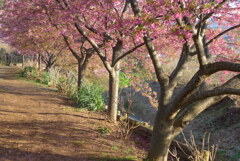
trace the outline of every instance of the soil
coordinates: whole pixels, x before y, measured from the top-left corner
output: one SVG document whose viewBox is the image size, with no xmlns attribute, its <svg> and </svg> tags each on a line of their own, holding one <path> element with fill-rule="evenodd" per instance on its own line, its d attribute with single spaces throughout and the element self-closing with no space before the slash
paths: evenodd
<svg viewBox="0 0 240 161">
<path fill-rule="evenodd" d="M 133 141 L 126 142 L 116 137 L 115 133 L 117 126 L 107 121 L 104 114 L 85 110 L 76 110 L 72 102 L 65 96 L 59 94 L 56 90 L 24 80 L 18 79 L 18 72 L 16 68 L 8 67 L 0 67 L 0 161 L 70 161 L 101 160 L 105 161 L 112 160 L 141 160 L 145 154 L 144 148 L 136 145 Z M 107 129 L 106 135 L 105 132 L 98 129 Z"/>
<path fill-rule="evenodd" d="M 217 150 L 216 161 L 240 161 L 240 116 L 239 118 L 240 112 L 240 108 L 239 103 L 231 106 L 221 103 L 221 104 L 211 107 L 205 111 L 192 121 L 189 126 L 185 128 L 184 133 L 185 137 L 190 139 L 191 132 L 194 136 L 196 142 L 201 148 L 203 136 L 207 137 L 210 136 L 209 143 L 206 138 L 205 143 L 206 145 L 218 147 Z M 176 138 L 183 142 L 182 135 L 180 135 Z"/>
</svg>

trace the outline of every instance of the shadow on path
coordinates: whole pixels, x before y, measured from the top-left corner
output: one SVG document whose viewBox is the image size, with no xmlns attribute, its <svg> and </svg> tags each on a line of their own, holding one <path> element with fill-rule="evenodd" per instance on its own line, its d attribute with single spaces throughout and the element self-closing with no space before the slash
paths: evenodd
<svg viewBox="0 0 240 161">
<path fill-rule="evenodd" d="M 73 108 L 73 103 L 66 97 L 56 92 L 56 90 L 41 86 L 18 79 L 18 76 L 16 68 L 8 67 L 0 67 L 0 161 L 85 161 L 97 160 L 102 161 L 110 161 L 114 160 L 119 161 L 127 161 L 134 160 L 127 157 L 139 155 L 139 151 L 135 151 L 135 146 L 124 145 L 127 144 L 112 135 L 104 135 L 99 132 L 99 127 L 109 127 L 113 128 L 114 126 L 105 121 L 105 116 L 99 113 L 94 112 L 90 112 L 86 110 L 78 111 Z"/>
</svg>

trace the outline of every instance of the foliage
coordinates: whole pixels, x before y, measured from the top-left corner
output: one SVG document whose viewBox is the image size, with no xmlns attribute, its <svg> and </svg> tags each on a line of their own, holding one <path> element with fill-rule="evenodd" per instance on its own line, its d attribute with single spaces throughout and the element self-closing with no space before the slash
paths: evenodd
<svg viewBox="0 0 240 161">
<path fill-rule="evenodd" d="M 70 1 L 62 0 L 37 0 L 33 1 L 29 0 L 19 0 L 17 1 L 9 1 L 4 8 L 6 8 L 1 14 L 1 29 L 4 40 L 13 45 L 17 49 L 25 52 L 30 51 L 36 53 L 40 51 L 51 42 L 59 39 L 63 35 L 71 38 L 70 46 L 76 41 L 88 41 L 86 49 L 93 48 L 109 73 L 111 95 L 109 101 L 110 116 L 111 120 L 116 120 L 116 115 L 118 98 L 116 94 L 118 91 L 116 83 L 118 79 L 117 71 L 121 70 L 118 61 L 124 57 L 137 50 L 140 54 L 137 55 L 137 59 L 143 60 L 147 57 L 146 50 L 150 56 L 151 60 L 146 63 L 147 68 L 155 67 L 152 71 L 156 76 L 161 90 L 160 98 L 156 94 L 149 90 L 151 96 L 159 100 L 154 103 L 159 103 L 156 118 L 151 148 L 149 152 L 150 159 L 155 160 L 167 160 L 168 147 L 158 147 L 164 145 L 168 146 L 173 138 L 182 131 L 182 129 L 198 115 L 207 108 L 225 95 L 230 94 L 240 95 L 240 89 L 235 89 L 240 80 L 240 74 L 227 81 L 223 80 L 223 84 L 214 88 L 205 88 L 208 90 L 202 90 L 208 77 L 218 72 L 240 72 L 239 55 L 234 48 L 236 36 L 239 30 L 239 11 L 240 2 L 237 0 L 207 0 L 203 1 L 199 0 L 175 0 L 171 1 L 161 0 L 126 0 L 124 4 L 119 0 L 112 1 L 106 0 L 99 0 L 97 4 L 95 0 L 74 0 Z M 196 67 L 197 71 L 192 75 L 188 75 L 189 80 L 180 90 L 176 90 L 180 84 L 180 79 L 185 71 L 191 69 L 190 63 L 192 58 L 197 59 Z M 75 93 L 75 100 L 81 104 L 81 106 L 86 106 L 85 99 L 91 102 L 92 97 L 86 97 L 91 94 L 86 90 L 81 89 Z M 169 73 L 163 68 L 166 64 L 165 57 L 170 57 L 179 61 L 174 69 Z M 59 85 L 60 89 L 67 90 L 62 88 L 68 87 L 69 82 L 65 80 Z M 147 45 L 145 50 L 140 49 L 142 45 Z M 163 142 L 162 144 L 158 144 L 154 141 Z M 30 43 L 32 40 L 38 44 Z M 37 49 L 40 43 L 41 49 Z M 212 60 L 208 59 L 212 54 Z M 237 32 L 231 32 L 234 30 L 238 30 Z M 135 62 L 140 65 L 139 61 Z M 168 122 L 168 126 L 164 125 Z M 170 127 L 174 127 L 169 131 Z"/>
<path fill-rule="evenodd" d="M 49 72 L 43 72 L 41 75 L 42 79 L 42 83 L 48 85 L 51 80 L 50 81 L 50 76 Z"/>
<path fill-rule="evenodd" d="M 69 96 L 75 95 L 77 87 L 76 89 L 76 79 L 73 77 L 69 77 L 62 75 L 60 75 L 57 81 L 57 82 L 56 86 L 59 92 L 66 94 Z"/>
<path fill-rule="evenodd" d="M 22 70 L 19 72 L 19 76 L 22 77 L 28 77 L 29 78 L 30 77 L 37 78 L 37 74 L 38 76 L 37 71 L 35 67 L 28 66 L 26 67 Z"/>
<path fill-rule="evenodd" d="M 108 127 L 100 126 L 98 129 L 98 131 L 102 134 L 106 134 L 110 132 L 110 129 Z"/>
<path fill-rule="evenodd" d="M 41 81 L 38 77 L 36 80 L 36 83 L 41 83 Z"/>
<path fill-rule="evenodd" d="M 19 77 L 27 77 L 27 76 L 24 70 L 21 70 L 19 73 Z"/>
<path fill-rule="evenodd" d="M 131 86 L 130 85 L 130 80 L 124 72 L 120 72 L 119 77 L 120 82 L 119 83 L 120 88 L 123 88 Z"/>
<path fill-rule="evenodd" d="M 95 111 L 99 111 L 104 110 L 104 103 L 103 94 L 104 90 L 103 89 L 100 85 L 96 84 L 95 84 L 85 83 L 87 84 L 83 84 L 83 86 L 78 90 L 75 93 L 72 97 L 72 99 L 76 102 L 78 107 L 81 108 L 87 108 L 88 110 Z"/>
</svg>

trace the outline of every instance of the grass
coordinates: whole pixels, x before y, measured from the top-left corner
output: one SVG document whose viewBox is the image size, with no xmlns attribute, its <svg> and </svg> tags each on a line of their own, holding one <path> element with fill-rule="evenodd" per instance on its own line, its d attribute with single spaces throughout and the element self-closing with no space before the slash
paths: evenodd
<svg viewBox="0 0 240 161">
<path fill-rule="evenodd" d="M 111 149 L 115 151 L 118 151 L 119 149 L 117 146 L 113 145 Z"/>
<path fill-rule="evenodd" d="M 102 134 L 106 134 L 110 132 L 110 128 L 102 126 L 101 125 L 98 129 L 98 131 Z"/>
<path fill-rule="evenodd" d="M 240 155 L 240 150 L 238 150 L 231 156 L 231 160 L 235 161 L 239 161 Z"/>
</svg>

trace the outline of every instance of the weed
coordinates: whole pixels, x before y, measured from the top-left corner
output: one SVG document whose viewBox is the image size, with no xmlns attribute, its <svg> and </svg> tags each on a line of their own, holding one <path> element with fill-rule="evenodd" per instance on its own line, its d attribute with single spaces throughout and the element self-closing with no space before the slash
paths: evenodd
<svg viewBox="0 0 240 161">
<path fill-rule="evenodd" d="M 110 129 L 106 127 L 102 126 L 101 125 L 98 129 L 98 131 L 102 134 L 106 134 L 110 132 Z"/>
<path fill-rule="evenodd" d="M 76 104 L 77 102 L 78 107 L 83 108 L 85 108 L 91 111 L 100 111 L 104 110 L 104 104 L 103 93 L 104 91 L 102 87 L 96 84 L 83 84 L 83 86 L 76 92 L 75 93 L 72 97 L 73 100 Z"/>
<path fill-rule="evenodd" d="M 111 149 L 115 151 L 118 151 L 120 149 L 116 146 L 112 146 L 112 148 Z"/>
<path fill-rule="evenodd" d="M 240 150 L 239 150 L 235 148 L 233 148 L 234 152 L 233 153 L 230 157 L 232 161 L 239 161 L 240 155 Z"/>
<path fill-rule="evenodd" d="M 43 78 L 42 83 L 48 85 L 50 81 L 50 76 L 49 72 L 44 72 L 41 74 L 42 80 Z"/>
<path fill-rule="evenodd" d="M 41 81 L 38 77 L 36 80 L 36 83 L 41 83 Z"/>
<path fill-rule="evenodd" d="M 118 125 L 117 123 L 118 129 L 117 133 L 119 134 L 118 137 L 124 140 L 130 139 L 129 138 L 133 132 L 134 130 L 135 129 L 140 126 L 140 123 L 138 122 L 134 122 L 129 118 L 130 112 L 130 110 L 132 106 L 133 100 L 132 98 L 128 98 L 127 102 L 125 103 L 127 104 L 120 103 L 121 110 L 122 114 L 119 118 Z"/>
<path fill-rule="evenodd" d="M 22 77 L 32 77 L 36 78 L 37 76 L 37 72 L 35 68 L 30 66 L 25 67 L 23 70 L 22 69 L 19 73 L 19 76 Z"/>
<path fill-rule="evenodd" d="M 208 135 L 207 142 L 206 141 L 205 134 L 203 135 L 201 145 L 201 149 L 197 146 L 195 138 L 193 134 L 191 132 L 190 141 L 188 141 L 183 133 L 182 133 L 186 144 L 192 152 L 193 156 L 191 156 L 188 158 L 192 161 L 214 161 L 216 156 L 217 150 L 217 146 L 213 145 L 210 148 L 209 142 L 210 138 L 210 134 Z M 177 155 L 176 153 L 174 154 L 173 152 L 172 156 L 175 156 L 177 159 Z M 207 151 L 206 149 L 207 146 Z"/>
<path fill-rule="evenodd" d="M 27 77 L 27 75 L 24 70 L 21 70 L 19 73 L 19 77 Z"/>
</svg>

